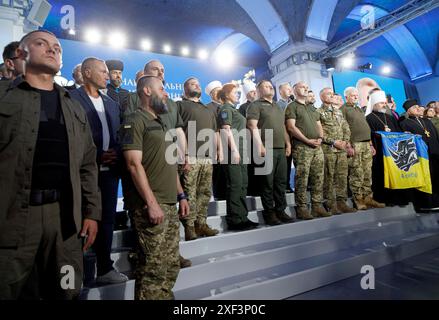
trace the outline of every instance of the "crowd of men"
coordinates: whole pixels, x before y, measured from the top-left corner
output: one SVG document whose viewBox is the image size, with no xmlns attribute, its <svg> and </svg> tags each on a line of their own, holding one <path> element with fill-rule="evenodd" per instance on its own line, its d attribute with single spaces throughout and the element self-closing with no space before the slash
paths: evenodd
<svg viewBox="0 0 439 320">
<path fill-rule="evenodd" d="M 191 262 L 179 255 L 179 229 L 182 222 L 186 241 L 218 235 L 218 231 L 207 224 L 207 211 L 211 196 L 227 201 L 227 230 L 242 231 L 257 228 L 258 224 L 248 218 L 246 195 L 261 195 L 264 222 L 269 225 L 295 222 L 286 212 L 286 192 L 295 190 L 296 218 L 306 220 L 390 205 L 404 205 L 412 200 L 417 210 L 428 211 L 438 207 L 439 102 L 430 102 L 425 110 L 412 98 L 404 103 L 405 115 L 397 115 L 394 101 L 385 94 L 373 80 L 366 78 L 344 91 L 345 101 L 329 87 L 319 91 L 322 107 L 315 107 L 315 95 L 303 80 L 291 86 L 288 82 L 279 86 L 279 101 L 274 101 L 275 89 L 269 80 L 261 80 L 258 84 L 244 83 L 242 92 L 248 100 L 238 108 L 239 87 L 233 83 L 210 82 L 205 89 L 212 101 L 207 105 L 201 101 L 202 88 L 197 78 L 189 77 L 184 84 L 184 94 L 180 101 L 172 101 L 164 89 L 165 69 L 159 60 L 148 61 L 136 75 L 136 93 L 122 89 L 123 61 L 87 57 L 72 72 L 74 85 L 64 88 L 53 82 L 61 67 L 62 49 L 57 38 L 50 32 L 39 29 L 4 47 L 3 79 L 0 84 L 0 217 L 0 299 L 75 299 L 80 294 L 83 276 L 83 253 L 93 246 L 96 256 L 96 281 L 101 284 L 122 283 L 129 278 L 116 270 L 110 257 L 116 210 L 119 179 L 123 185 L 124 208 L 128 213 L 136 239 L 135 252 L 132 256 L 136 282 L 135 299 L 173 299 L 172 290 L 181 267 L 190 266 Z M 376 131 L 406 131 L 422 135 L 429 149 L 433 195 L 384 188 L 381 145 Z M 73 281 L 65 286 L 66 265 L 73 269 Z M 352 196 L 353 208 L 348 203 L 348 191 Z M 204 134 L 206 139 L 197 139 Z"/>
</svg>

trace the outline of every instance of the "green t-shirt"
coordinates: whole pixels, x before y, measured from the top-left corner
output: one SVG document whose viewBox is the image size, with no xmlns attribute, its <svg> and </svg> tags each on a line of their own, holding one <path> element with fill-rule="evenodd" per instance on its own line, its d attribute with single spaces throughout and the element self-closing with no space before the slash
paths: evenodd
<svg viewBox="0 0 439 320">
<path fill-rule="evenodd" d="M 266 144 L 265 137 L 265 130 L 272 130 L 273 134 L 273 149 L 285 148 L 285 134 L 284 111 L 274 101 L 271 103 L 264 99 L 260 99 L 250 104 L 247 110 L 247 120 L 258 120 L 258 128 L 261 129 L 261 138 L 264 145 Z"/>
<path fill-rule="evenodd" d="M 228 125 L 231 127 L 234 138 L 236 143 L 239 137 L 239 141 L 238 148 L 240 153 L 242 156 L 243 147 L 245 143 L 246 139 L 246 118 L 232 105 L 227 103 L 221 106 L 219 110 L 218 121 L 220 128 L 224 125 Z"/>
<path fill-rule="evenodd" d="M 344 117 L 348 123 L 350 128 L 351 134 L 351 139 L 350 137 L 352 143 L 358 142 L 371 141 L 371 131 L 368 123 L 366 120 L 365 114 L 361 108 L 356 106 L 345 103 L 340 109 Z"/>
<path fill-rule="evenodd" d="M 206 148 L 205 144 L 207 143 L 208 139 L 206 135 L 204 133 L 213 135 L 209 139 L 215 139 L 214 135 L 217 130 L 217 118 L 213 111 L 201 102 L 196 102 L 183 98 L 183 100 L 177 102 L 178 111 L 183 121 L 183 126 L 188 142 L 188 150 L 189 156 L 196 156 L 201 158 L 206 157 L 210 157 L 214 156 L 208 152 L 204 154 L 198 154 L 201 147 Z M 191 125 L 196 125 L 195 130 L 189 130 L 189 122 L 192 122 Z M 201 130 L 203 130 L 203 134 L 199 134 Z M 209 149 L 211 153 L 215 150 Z M 212 148 L 214 148 L 214 144 L 211 144 Z M 195 149 L 193 146 L 195 142 Z"/>
<path fill-rule="evenodd" d="M 132 150 L 137 150 L 142 151 L 142 165 L 144 168 L 151 188 L 157 200 L 161 204 L 175 204 L 177 195 L 176 178 L 177 180 L 177 168 L 176 164 L 169 164 L 166 160 L 165 154 L 167 149 L 172 143 L 172 141 L 165 141 L 166 127 L 160 118 L 156 118 L 150 113 L 142 109 L 138 109 L 127 117 L 124 123 L 121 127 L 121 146 L 123 151 Z M 131 180 L 126 187 L 125 197 L 124 201 L 127 208 L 132 210 L 142 208 L 144 204 L 143 200 Z"/>
<path fill-rule="evenodd" d="M 320 113 L 311 105 L 305 105 L 300 103 L 296 101 L 292 101 L 287 107 L 285 111 L 285 121 L 291 119 L 295 119 L 295 126 L 300 130 L 303 135 L 309 139 L 316 139 L 320 138 L 317 122 L 320 121 Z M 294 138 L 294 143 L 304 143 L 299 140 Z"/>
</svg>

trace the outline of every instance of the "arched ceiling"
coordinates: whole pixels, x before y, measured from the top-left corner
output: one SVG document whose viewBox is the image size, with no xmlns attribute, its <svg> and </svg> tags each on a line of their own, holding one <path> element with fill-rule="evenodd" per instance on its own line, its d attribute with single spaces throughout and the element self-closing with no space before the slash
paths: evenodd
<svg viewBox="0 0 439 320">
<path fill-rule="evenodd" d="M 359 14 L 362 5 L 373 5 L 379 14 L 386 14 L 411 1 L 409 0 L 230 0 L 93 0 L 49 0 L 55 12 L 65 3 L 75 6 L 77 37 L 79 41 L 81 31 L 90 26 L 98 26 L 103 30 L 111 30 L 120 29 L 128 33 L 130 38 L 129 47 L 137 49 L 139 40 L 144 37 L 150 38 L 156 45 L 153 51 L 159 51 L 162 44 L 167 42 L 178 48 L 183 45 L 187 45 L 194 49 L 205 48 L 212 52 L 224 46 L 234 48 L 240 64 L 259 68 L 266 65 L 272 53 L 282 45 L 298 43 L 310 38 L 329 44 L 333 43 L 355 32 L 360 29 Z M 422 70 L 435 70 L 438 58 L 439 8 L 421 16 L 357 49 L 359 57 L 369 56 L 392 61 L 403 69 L 412 79 Z M 374 43 L 381 45 L 386 42 L 386 49 L 381 54 L 370 50 Z M 419 64 L 413 67 L 414 56 Z M 50 20 L 46 27 L 54 27 Z M 66 38 L 72 38 L 63 33 Z"/>
</svg>

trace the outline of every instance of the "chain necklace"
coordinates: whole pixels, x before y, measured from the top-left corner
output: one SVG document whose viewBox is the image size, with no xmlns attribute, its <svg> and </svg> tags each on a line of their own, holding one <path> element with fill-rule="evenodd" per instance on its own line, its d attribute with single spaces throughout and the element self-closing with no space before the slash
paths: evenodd
<svg viewBox="0 0 439 320">
<path fill-rule="evenodd" d="M 374 113 L 374 112 L 370 113 L 373 114 L 384 126 L 384 130 L 387 132 L 391 132 L 391 130 L 387 124 L 387 120 L 385 114 L 384 116 L 384 120 L 385 122 L 382 121 L 379 116 Z"/>
<path fill-rule="evenodd" d="M 429 139 L 431 135 L 430 133 L 422 123 L 419 119 L 420 118 L 416 117 L 417 123 L 424 131 L 424 133 Z M 411 120 L 416 123 L 416 121 L 411 118 L 408 118 Z"/>
</svg>

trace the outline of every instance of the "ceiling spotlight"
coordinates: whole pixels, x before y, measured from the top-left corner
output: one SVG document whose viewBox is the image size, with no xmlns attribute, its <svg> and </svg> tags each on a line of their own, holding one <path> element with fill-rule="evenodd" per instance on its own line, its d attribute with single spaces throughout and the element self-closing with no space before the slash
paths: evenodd
<svg viewBox="0 0 439 320">
<path fill-rule="evenodd" d="M 332 57 L 328 57 L 330 58 L 326 58 L 322 61 L 324 61 L 325 67 L 328 72 L 332 72 L 335 71 L 336 59 Z"/>
<path fill-rule="evenodd" d="M 150 40 L 146 39 L 145 39 L 143 40 L 142 40 L 140 45 L 142 49 L 142 50 L 149 51 L 151 50 L 152 46 L 152 44 Z"/>
<path fill-rule="evenodd" d="M 85 40 L 88 42 L 93 43 L 95 44 L 100 42 L 102 37 L 102 36 L 99 30 L 95 29 L 89 29 L 85 34 Z"/>
<path fill-rule="evenodd" d="M 381 69 L 381 71 L 384 75 L 385 74 L 390 74 L 392 70 L 390 66 L 387 65 L 385 66 Z"/>
<path fill-rule="evenodd" d="M 188 56 L 190 53 L 190 51 L 188 47 L 183 47 L 181 50 L 181 54 L 184 56 Z"/>
<path fill-rule="evenodd" d="M 366 63 L 366 64 L 358 66 L 358 69 L 362 72 L 364 72 L 366 70 L 371 70 L 373 66 L 371 63 Z"/>
<path fill-rule="evenodd" d="M 69 35 L 74 35 L 72 36 L 76 35 L 76 31 L 75 30 L 70 28 L 68 31 Z"/>
<path fill-rule="evenodd" d="M 124 34 L 120 32 L 115 32 L 111 34 L 110 34 L 108 38 L 109 45 L 115 48 L 122 48 L 125 46 L 126 42 L 126 38 Z"/>
<path fill-rule="evenodd" d="M 199 50 L 198 54 L 198 58 L 202 60 L 206 60 L 208 58 L 209 54 L 207 50 L 203 49 Z"/>
<path fill-rule="evenodd" d="M 347 68 L 352 67 L 352 66 L 354 62 L 353 56 L 351 55 L 350 55 L 343 57 L 341 60 L 341 64 L 343 68 Z"/>
<path fill-rule="evenodd" d="M 215 60 L 220 67 L 227 68 L 231 67 L 234 63 L 235 61 L 235 57 L 234 53 L 230 49 L 224 48 L 215 52 Z"/>
<path fill-rule="evenodd" d="M 170 53 L 172 51 L 172 47 L 168 44 L 165 44 L 163 47 L 163 51 L 166 53 Z"/>
</svg>

